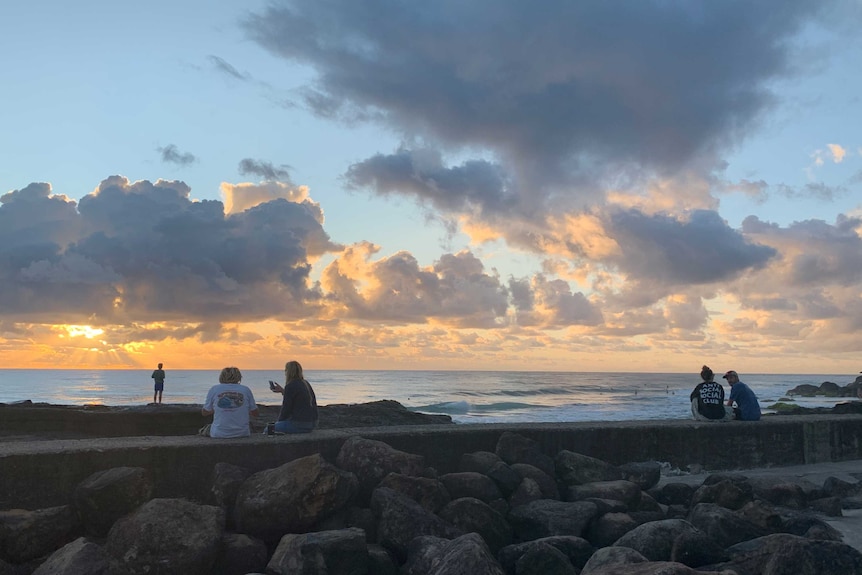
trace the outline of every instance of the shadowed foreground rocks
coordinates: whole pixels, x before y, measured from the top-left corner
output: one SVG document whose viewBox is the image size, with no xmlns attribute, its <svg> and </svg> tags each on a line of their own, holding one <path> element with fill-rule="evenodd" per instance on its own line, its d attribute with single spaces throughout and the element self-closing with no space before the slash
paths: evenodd
<svg viewBox="0 0 862 575">
<path fill-rule="evenodd" d="M 862 572 L 862 553 L 845 543 L 824 518 L 862 507 L 859 484 L 830 477 L 821 486 L 787 479 L 750 478 L 741 473 L 709 474 L 700 485 L 669 482 L 658 488 L 661 464 L 649 460 L 617 466 L 567 450 L 544 454 L 532 440 L 510 432 L 501 433 L 493 451 L 464 453 L 457 472 L 439 475 L 420 455 L 402 452 L 385 443 L 355 435 L 346 441 L 332 462 L 315 453 L 256 473 L 225 463 L 216 464 L 208 481 L 211 493 L 201 501 L 173 498 L 145 498 L 151 490 L 149 469 L 119 468 L 101 471 L 83 481 L 68 504 L 44 509 L 0 510 L 0 575 L 163 573 L 241 575 L 246 573 L 337 575 L 608 575 L 612 574 L 837 575 Z"/>
<path fill-rule="evenodd" d="M 196 434 L 199 428 L 213 419 L 201 416 L 201 404 L 152 404 L 137 406 L 67 406 L 25 401 L 11 404 L 0 404 L 0 440 L 79 439 L 104 437 L 163 436 Z M 319 427 L 323 429 L 407 425 L 452 424 L 450 416 L 426 414 L 411 411 L 392 399 L 365 403 L 325 405 L 319 408 Z M 267 405 L 259 404 L 260 415 L 251 422 L 253 433 L 261 433 L 266 423 L 277 419 L 281 405 Z"/>
</svg>

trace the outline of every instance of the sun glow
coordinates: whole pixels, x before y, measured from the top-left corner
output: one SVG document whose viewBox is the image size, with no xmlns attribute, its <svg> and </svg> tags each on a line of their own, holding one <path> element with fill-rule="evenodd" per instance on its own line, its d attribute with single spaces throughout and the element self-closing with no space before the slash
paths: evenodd
<svg viewBox="0 0 862 575">
<path fill-rule="evenodd" d="M 65 330 L 69 337 L 80 337 L 82 336 L 88 339 L 92 339 L 104 333 L 104 330 L 100 328 L 94 328 L 90 326 L 83 325 L 65 325 L 60 327 Z"/>
</svg>

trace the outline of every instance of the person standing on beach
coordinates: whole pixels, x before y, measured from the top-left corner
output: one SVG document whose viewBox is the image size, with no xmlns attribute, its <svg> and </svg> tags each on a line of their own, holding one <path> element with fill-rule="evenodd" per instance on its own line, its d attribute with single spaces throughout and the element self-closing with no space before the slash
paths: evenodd
<svg viewBox="0 0 862 575">
<path fill-rule="evenodd" d="M 164 387 L 165 373 L 163 369 L 163 364 L 159 362 L 157 369 L 153 371 L 151 377 L 154 381 L 154 403 L 162 404 L 162 395 Z"/>
<path fill-rule="evenodd" d="M 727 404 L 729 406 L 733 406 L 734 401 L 737 405 L 734 409 L 734 418 L 738 420 L 749 421 L 758 421 L 761 417 L 761 411 L 758 400 L 755 394 L 745 383 L 741 382 L 736 371 L 730 370 L 722 376 L 731 386 L 731 392 Z"/>
<path fill-rule="evenodd" d="M 285 383 L 284 387 L 273 381 L 269 381 L 272 392 L 283 394 L 282 407 L 277 421 L 274 426 L 274 431 L 280 433 L 309 433 L 318 425 L 318 409 L 314 390 L 304 377 L 301 365 L 296 361 L 288 361 L 285 367 Z"/>
<path fill-rule="evenodd" d="M 708 366 L 704 365 L 700 374 L 703 381 L 696 386 L 690 395 L 692 415 L 694 419 L 705 421 L 720 421 L 732 419 L 732 412 L 724 407 L 725 392 L 722 385 L 714 381 L 714 373 Z"/>
<path fill-rule="evenodd" d="M 205 426 L 200 430 L 199 434 L 215 438 L 227 438 L 246 437 L 250 435 L 250 417 L 256 417 L 259 413 L 251 390 L 246 386 L 241 384 L 242 375 L 239 369 L 235 367 L 225 367 L 221 372 L 219 378 L 219 384 L 213 386 L 208 392 L 201 413 L 205 416 L 213 415 L 213 422 L 209 426 Z"/>
</svg>

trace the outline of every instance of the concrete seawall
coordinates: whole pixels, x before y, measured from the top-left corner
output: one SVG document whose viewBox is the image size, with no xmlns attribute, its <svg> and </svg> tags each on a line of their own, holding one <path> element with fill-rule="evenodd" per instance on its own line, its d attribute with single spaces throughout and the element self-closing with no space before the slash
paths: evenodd
<svg viewBox="0 0 862 575">
<path fill-rule="evenodd" d="M 422 455 L 440 473 L 456 471 L 461 454 L 476 451 L 494 451 L 499 436 L 507 430 L 534 439 L 549 456 L 566 449 L 617 464 L 636 461 L 657 460 L 683 470 L 694 464 L 709 470 L 730 470 L 760 467 L 785 466 L 862 459 L 862 415 L 814 415 L 810 416 L 770 416 L 759 422 L 700 423 L 689 420 L 609 422 L 408 426 L 320 430 L 305 436 L 255 436 L 241 439 L 223 440 L 192 436 L 155 436 L 53 441 L 12 441 L 0 444 L 0 509 L 20 508 L 33 509 L 69 503 L 76 484 L 96 471 L 121 466 L 147 467 L 153 478 L 156 497 L 183 497 L 207 501 L 214 465 L 222 461 L 256 470 L 271 468 L 315 452 L 333 462 L 343 442 L 352 435 L 383 441 L 400 450 Z"/>
</svg>

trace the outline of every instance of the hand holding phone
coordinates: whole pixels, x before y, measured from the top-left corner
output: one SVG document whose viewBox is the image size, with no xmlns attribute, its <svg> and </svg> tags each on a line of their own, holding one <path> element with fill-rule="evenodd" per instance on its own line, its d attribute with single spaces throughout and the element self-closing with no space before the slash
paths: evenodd
<svg viewBox="0 0 862 575">
<path fill-rule="evenodd" d="M 274 381 L 270 380 L 269 381 L 269 386 L 272 391 L 277 391 L 276 383 Z"/>
</svg>

